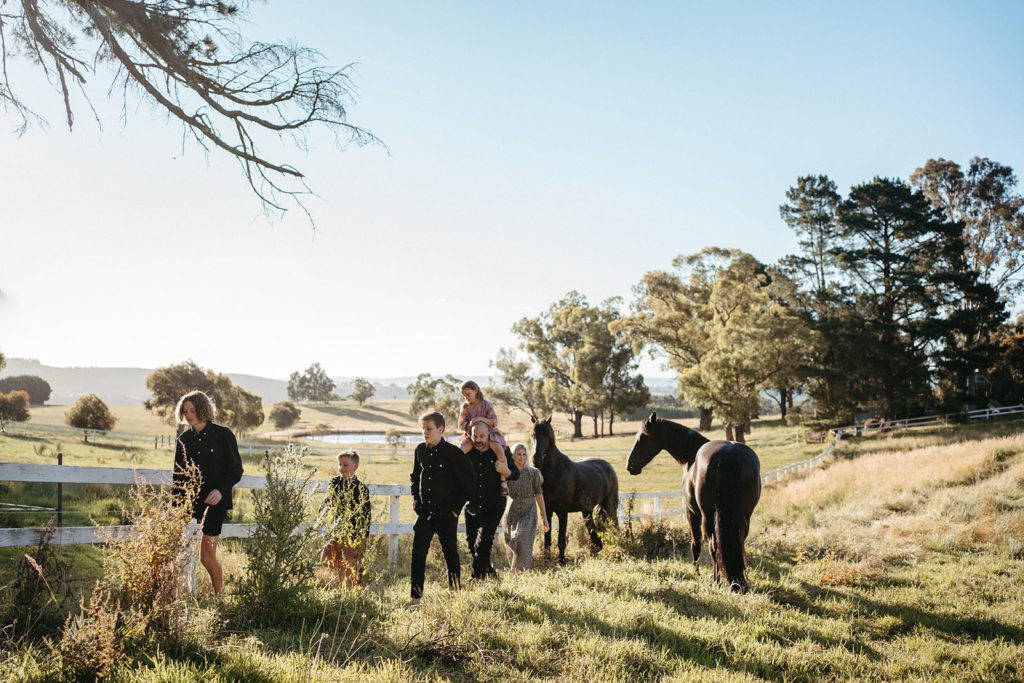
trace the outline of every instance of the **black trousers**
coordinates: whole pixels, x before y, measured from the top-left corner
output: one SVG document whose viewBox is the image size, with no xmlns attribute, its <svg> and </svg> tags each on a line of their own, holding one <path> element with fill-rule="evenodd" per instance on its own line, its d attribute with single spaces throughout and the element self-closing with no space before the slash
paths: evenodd
<svg viewBox="0 0 1024 683">
<path fill-rule="evenodd" d="M 473 560 L 473 578 L 481 578 L 487 575 L 497 575 L 490 560 L 496 530 L 501 518 L 502 510 L 498 508 L 484 509 L 476 514 L 466 514 L 466 529 L 468 546 Z"/>
<path fill-rule="evenodd" d="M 449 511 L 438 513 L 419 515 L 414 527 L 411 570 L 411 598 L 422 598 L 426 564 L 426 559 L 433 536 L 437 534 L 447 568 L 449 587 L 455 589 L 460 587 L 461 568 L 457 545 L 457 532 L 458 518 Z"/>
</svg>

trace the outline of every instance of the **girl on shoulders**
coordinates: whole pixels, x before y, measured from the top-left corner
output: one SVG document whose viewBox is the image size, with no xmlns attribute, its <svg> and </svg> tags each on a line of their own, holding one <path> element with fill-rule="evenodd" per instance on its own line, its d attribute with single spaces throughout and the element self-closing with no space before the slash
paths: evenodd
<svg viewBox="0 0 1024 683">
<path fill-rule="evenodd" d="M 481 422 L 487 425 L 489 429 L 489 446 L 499 461 L 507 465 L 505 452 L 507 448 L 507 443 L 503 434 L 497 427 L 497 416 L 493 405 L 485 399 L 482 391 L 477 383 L 473 381 L 465 381 L 461 388 L 461 392 L 466 401 L 461 408 L 458 421 L 458 425 L 463 433 L 459 446 L 463 453 L 468 453 L 473 448 L 472 435 L 472 429 L 474 425 Z M 505 477 L 502 475 L 501 482 L 502 495 L 508 495 L 508 487 Z"/>
</svg>

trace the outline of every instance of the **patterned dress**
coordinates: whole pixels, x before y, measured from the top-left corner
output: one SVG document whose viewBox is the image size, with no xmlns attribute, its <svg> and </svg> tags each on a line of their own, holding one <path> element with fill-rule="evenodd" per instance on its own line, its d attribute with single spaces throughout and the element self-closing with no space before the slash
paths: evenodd
<svg viewBox="0 0 1024 683">
<path fill-rule="evenodd" d="M 538 527 L 537 505 L 535 496 L 542 492 L 543 476 L 539 470 L 531 466 L 527 466 L 521 471 L 518 480 L 508 481 L 509 493 L 509 505 L 504 524 L 504 537 L 509 565 L 514 570 L 529 569 L 532 565 L 533 549 Z"/>
</svg>

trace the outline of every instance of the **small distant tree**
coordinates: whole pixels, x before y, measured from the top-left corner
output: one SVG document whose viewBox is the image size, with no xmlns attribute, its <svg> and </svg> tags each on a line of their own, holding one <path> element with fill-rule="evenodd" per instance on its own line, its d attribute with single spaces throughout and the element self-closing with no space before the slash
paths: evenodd
<svg viewBox="0 0 1024 683">
<path fill-rule="evenodd" d="M 33 375 L 18 375 L 0 379 L 0 393 L 4 393 L 19 390 L 26 391 L 29 395 L 31 406 L 42 405 L 51 397 L 51 387 L 47 381 L 40 377 Z"/>
<path fill-rule="evenodd" d="M 318 401 L 325 402 L 331 400 L 336 385 L 319 363 L 314 363 L 301 373 L 295 371 L 290 375 L 287 389 L 289 398 L 295 401 Z"/>
<path fill-rule="evenodd" d="M 350 398 L 356 401 L 360 406 L 375 394 L 375 389 L 372 383 L 364 378 L 358 377 L 353 381 L 353 387 Z"/>
<path fill-rule="evenodd" d="M 422 373 L 417 376 L 416 381 L 408 385 L 407 390 L 412 400 L 410 406 L 409 414 L 414 418 L 428 411 L 436 410 L 442 413 L 448 421 L 453 421 L 457 416 L 464 400 L 460 393 L 460 381 L 452 375 L 434 378 L 428 373 Z"/>
<path fill-rule="evenodd" d="M 301 415 L 301 410 L 292 401 L 284 401 L 273 405 L 269 414 L 269 418 L 276 430 L 281 430 L 289 428 L 297 422 Z"/>
<path fill-rule="evenodd" d="M 7 394 L 0 393 L 0 432 L 5 432 L 7 423 L 13 421 L 17 421 L 24 422 L 30 419 L 29 405 L 30 406 L 28 393 L 24 391 L 20 390 L 6 393 Z"/>
<path fill-rule="evenodd" d="M 81 429 L 89 429 L 105 431 L 113 429 L 117 421 L 116 417 L 105 403 L 95 394 L 89 394 L 80 397 L 65 415 L 66 423 L 73 427 Z"/>
<path fill-rule="evenodd" d="M 6 366 L 6 360 L 4 355 L 1 351 L 0 354 L 0 371 L 2 371 Z"/>
<path fill-rule="evenodd" d="M 404 435 L 395 428 L 391 427 L 385 432 L 385 440 L 386 444 L 396 451 L 404 443 L 405 439 Z"/>
</svg>

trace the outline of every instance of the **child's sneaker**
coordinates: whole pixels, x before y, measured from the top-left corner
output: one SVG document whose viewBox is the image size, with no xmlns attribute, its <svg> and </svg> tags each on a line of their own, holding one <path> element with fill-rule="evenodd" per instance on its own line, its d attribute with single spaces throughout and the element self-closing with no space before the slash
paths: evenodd
<svg viewBox="0 0 1024 683">
<path fill-rule="evenodd" d="M 501 495 L 505 497 L 509 496 L 509 490 L 507 482 L 505 480 L 501 480 Z"/>
</svg>

